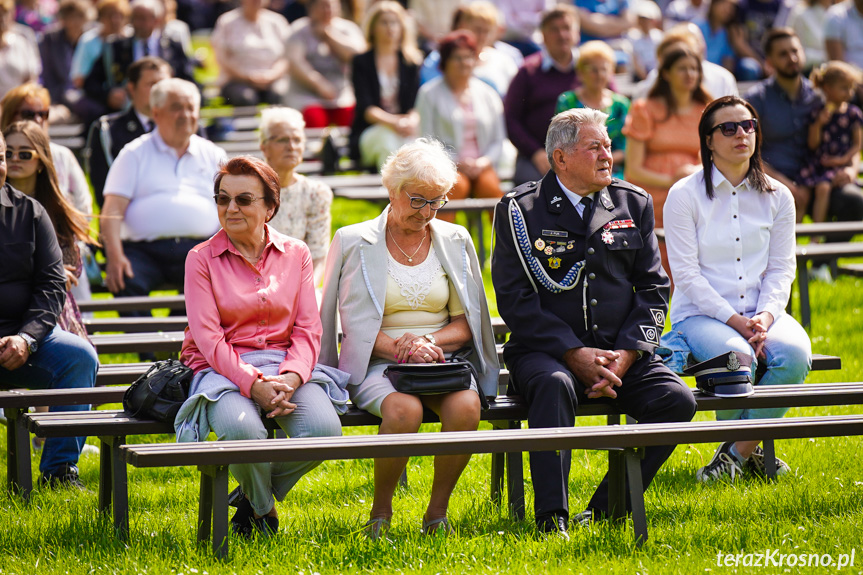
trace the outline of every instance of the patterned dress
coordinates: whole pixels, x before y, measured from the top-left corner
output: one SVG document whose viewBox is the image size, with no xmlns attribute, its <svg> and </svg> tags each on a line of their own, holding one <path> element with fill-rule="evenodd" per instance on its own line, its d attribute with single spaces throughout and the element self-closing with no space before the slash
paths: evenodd
<svg viewBox="0 0 863 575">
<path fill-rule="evenodd" d="M 280 207 L 278 212 L 268 224 L 278 232 L 305 242 L 310 250 L 313 261 L 326 258 L 331 235 L 331 216 L 330 212 L 333 196 L 331 189 L 324 184 L 297 174 L 297 182 L 280 190 Z"/>
<path fill-rule="evenodd" d="M 849 152 L 854 140 L 854 132 L 863 126 L 863 111 L 855 105 L 849 103 L 844 112 L 834 112 L 828 121 L 822 128 L 821 142 L 809 164 L 802 169 L 800 175 L 800 184 L 811 187 L 822 182 L 831 182 L 840 168 L 823 166 L 822 161 L 825 156 L 840 156 Z M 823 102 L 812 109 L 809 120 L 810 124 L 814 122 L 825 106 Z"/>
<path fill-rule="evenodd" d="M 88 341 L 92 344 L 83 323 L 81 314 L 71 290 L 67 290 L 66 295 L 66 300 L 62 311 L 60 315 L 57 319 L 57 325 L 63 330 L 78 336 Z M 64 266 L 71 266 L 75 268 L 75 275 L 80 278 L 83 267 L 83 264 L 79 249 L 75 241 L 70 244 L 65 244 L 61 245 L 62 257 Z M 86 275 L 80 281 L 87 281 Z"/>
</svg>

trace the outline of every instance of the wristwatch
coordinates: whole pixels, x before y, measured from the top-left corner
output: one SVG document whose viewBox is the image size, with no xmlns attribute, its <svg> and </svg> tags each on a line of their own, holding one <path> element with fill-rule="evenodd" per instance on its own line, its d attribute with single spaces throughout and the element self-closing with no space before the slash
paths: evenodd
<svg viewBox="0 0 863 575">
<path fill-rule="evenodd" d="M 422 336 L 431 343 L 431 345 L 436 346 L 436 340 L 434 336 L 430 333 Z"/>
<path fill-rule="evenodd" d="M 19 332 L 21 333 L 16 334 L 23 339 L 24 339 L 28 347 L 28 350 L 31 355 L 35 353 L 38 349 L 38 343 L 35 338 L 24 332 Z"/>
</svg>

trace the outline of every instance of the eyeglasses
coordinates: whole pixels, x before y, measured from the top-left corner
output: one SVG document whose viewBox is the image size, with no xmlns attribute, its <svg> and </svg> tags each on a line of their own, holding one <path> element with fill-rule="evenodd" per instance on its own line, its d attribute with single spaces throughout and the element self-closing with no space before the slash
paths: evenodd
<svg viewBox="0 0 863 575">
<path fill-rule="evenodd" d="M 20 110 L 19 114 L 23 120 L 35 120 L 38 116 L 43 122 L 49 118 L 49 111 L 47 110 L 42 111 L 24 110 Z"/>
<path fill-rule="evenodd" d="M 448 203 L 448 199 L 440 199 L 428 200 L 422 197 L 415 197 L 405 194 L 410 200 L 410 207 L 416 210 L 421 210 L 428 204 L 434 212 L 444 207 Z"/>
<path fill-rule="evenodd" d="M 234 196 L 230 196 L 226 194 L 216 194 L 213 196 L 215 203 L 219 206 L 229 206 L 233 199 L 238 207 L 249 207 L 252 203 L 265 198 L 259 197 L 254 197 L 252 194 L 245 193 Z"/>
<path fill-rule="evenodd" d="M 28 161 L 32 159 L 36 156 L 35 152 L 31 150 L 21 150 L 17 152 L 10 150 L 6 150 L 5 157 L 7 160 L 11 160 L 15 157 L 16 153 L 19 160 L 22 161 Z"/>
<path fill-rule="evenodd" d="M 749 119 L 737 122 L 723 122 L 713 127 L 710 131 L 711 133 L 719 128 L 723 136 L 730 137 L 736 135 L 738 126 L 743 129 L 744 134 L 752 134 L 756 129 L 759 122 L 755 119 Z"/>
</svg>

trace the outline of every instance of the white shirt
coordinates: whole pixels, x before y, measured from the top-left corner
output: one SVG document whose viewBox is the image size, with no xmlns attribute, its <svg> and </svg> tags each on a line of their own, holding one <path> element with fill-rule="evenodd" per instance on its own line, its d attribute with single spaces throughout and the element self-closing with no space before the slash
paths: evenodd
<svg viewBox="0 0 863 575">
<path fill-rule="evenodd" d="M 207 239 L 219 229 L 216 203 L 212 200 L 214 175 L 227 157 L 225 151 L 211 142 L 193 134 L 187 152 L 178 158 L 175 150 L 166 144 L 156 129 L 128 143 L 120 152 L 109 170 L 104 189 L 104 196 L 117 195 L 130 199 L 120 236 L 125 240 L 144 241 L 175 237 Z"/>
<path fill-rule="evenodd" d="M 845 61 L 858 67 L 863 66 L 863 15 L 857 9 L 853 0 L 847 0 L 828 8 L 824 25 L 824 40 L 839 40 L 844 49 L 844 57 Z"/>
<path fill-rule="evenodd" d="M 87 216 L 92 215 L 92 195 L 84 173 L 73 152 L 68 148 L 50 141 L 50 148 L 60 189 L 73 206 Z"/>
<path fill-rule="evenodd" d="M 670 310 L 671 325 L 692 316 L 703 315 L 724 323 L 737 312 L 747 316 L 764 311 L 770 312 L 776 320 L 784 312 L 796 271 L 795 246 L 795 210 L 793 198 L 788 188 L 772 178 L 766 178 L 774 191 L 761 193 L 750 186 L 748 179 L 734 188 L 714 166 L 712 174 L 715 193 L 713 201 L 707 197 L 702 170 L 677 182 L 670 190 L 664 208 L 665 234 L 669 263 L 675 284 Z"/>
<path fill-rule="evenodd" d="M 281 60 L 285 60 L 287 42 L 290 35 L 290 24 L 282 15 L 267 9 L 260 10 L 256 22 L 251 22 L 245 18 L 242 9 L 238 8 L 221 15 L 217 20 L 210 39 L 218 61 L 232 63 L 234 67 L 250 73 L 265 72 L 269 71 Z M 222 69 L 219 81 L 223 86 L 230 79 L 227 73 Z M 287 75 L 282 81 L 285 85 L 283 91 L 287 89 Z"/>
<path fill-rule="evenodd" d="M 583 219 L 585 206 L 581 201 L 585 197 L 590 198 L 591 202 L 595 200 L 596 192 L 590 193 L 585 196 L 581 196 L 570 190 L 564 185 L 557 175 L 555 175 L 557 182 L 564 194 L 575 208 L 579 216 Z"/>
</svg>

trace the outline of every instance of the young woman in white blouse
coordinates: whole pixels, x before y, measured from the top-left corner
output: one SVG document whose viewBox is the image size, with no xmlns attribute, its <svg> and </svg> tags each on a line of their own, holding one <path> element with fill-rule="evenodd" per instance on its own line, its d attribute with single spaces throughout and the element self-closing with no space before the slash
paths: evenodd
<svg viewBox="0 0 863 575">
<path fill-rule="evenodd" d="M 811 343 L 801 325 L 784 311 L 795 274 L 795 207 L 789 188 L 764 174 L 760 154 L 761 136 L 756 112 L 749 103 L 735 96 L 725 96 L 708 104 L 698 124 L 703 170 L 681 180 L 671 188 L 664 210 L 665 232 L 671 271 L 675 278 L 675 288 L 670 308 L 671 332 L 667 335 L 685 343 L 697 363 L 733 350 L 753 355 L 753 375 L 758 362 L 767 366 L 759 385 L 803 383 L 811 365 Z M 765 470 L 764 457 L 757 440 L 722 443 L 710 463 L 697 472 L 698 481 L 706 482 L 726 476 L 733 479 L 747 471 L 763 477 Z M 717 411 L 717 419 L 750 419 L 783 417 L 787 408 Z M 787 473 L 789 466 L 777 458 L 777 473 Z"/>
</svg>

